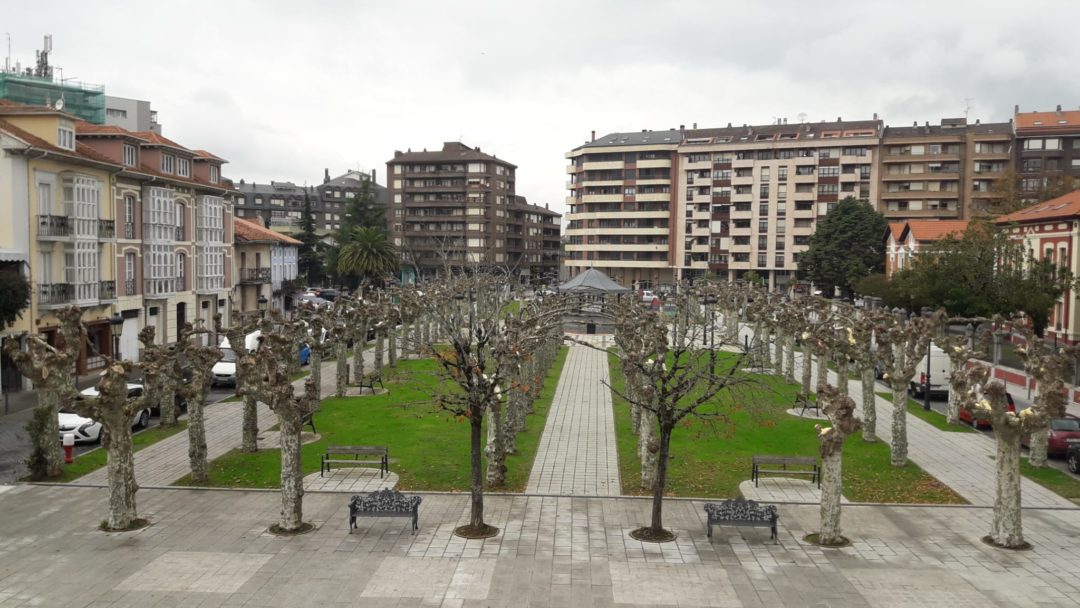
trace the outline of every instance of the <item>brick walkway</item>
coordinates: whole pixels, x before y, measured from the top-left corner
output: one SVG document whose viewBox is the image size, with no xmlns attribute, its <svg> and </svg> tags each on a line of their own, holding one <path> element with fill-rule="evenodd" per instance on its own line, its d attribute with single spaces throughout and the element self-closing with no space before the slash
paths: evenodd
<svg viewBox="0 0 1080 608">
<path fill-rule="evenodd" d="M 578 344 L 572 344 L 560 378 L 527 485 L 526 493 L 585 496 L 616 496 L 621 493 L 614 426 L 612 401 L 609 388 L 603 384 L 609 377 L 608 360 L 604 351 Z"/>
</svg>

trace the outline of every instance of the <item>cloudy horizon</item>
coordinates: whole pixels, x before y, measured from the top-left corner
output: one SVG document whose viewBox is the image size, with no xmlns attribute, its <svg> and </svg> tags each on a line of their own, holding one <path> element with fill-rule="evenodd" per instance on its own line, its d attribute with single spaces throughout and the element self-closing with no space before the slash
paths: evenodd
<svg viewBox="0 0 1080 608">
<path fill-rule="evenodd" d="M 28 5 L 7 12 L 2 29 L 11 35 L 11 60 L 31 65 L 46 33 L 53 35 L 52 65 L 63 67 L 64 76 L 104 85 L 108 95 L 150 100 L 167 136 L 190 148 L 204 148 L 231 161 L 223 173 L 236 181 L 321 183 L 324 167 L 334 176 L 353 168 L 377 169 L 379 183 L 385 183 L 385 163 L 398 150 L 439 149 L 444 141 L 460 141 L 518 164 L 517 193 L 564 213 L 566 153 L 595 133 L 734 124 L 768 124 L 785 117 L 790 122 L 870 119 L 875 113 L 893 127 L 966 115 L 985 122 L 1009 120 L 1015 103 L 1024 111 L 1079 107 L 1080 85 L 1069 78 L 1079 53 L 1070 42 L 1080 6 L 1054 2 L 1027 2 L 1022 13 L 1001 2 L 835 2 L 820 6 L 790 1 L 738 4 L 698 1 L 668 3 L 625 1 L 347 3 L 223 2 L 186 5 L 108 1 L 92 5 L 62 0 L 50 4 L 48 13 Z"/>
</svg>

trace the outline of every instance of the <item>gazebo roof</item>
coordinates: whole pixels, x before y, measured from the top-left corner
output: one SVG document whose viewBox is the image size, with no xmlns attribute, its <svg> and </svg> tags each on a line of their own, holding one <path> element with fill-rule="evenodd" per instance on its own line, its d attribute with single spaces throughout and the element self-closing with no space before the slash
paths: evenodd
<svg viewBox="0 0 1080 608">
<path fill-rule="evenodd" d="M 594 268 L 589 268 L 559 286 L 559 291 L 563 293 L 623 293 L 630 292 L 630 289 L 622 286 L 613 280 L 604 273 Z"/>
</svg>

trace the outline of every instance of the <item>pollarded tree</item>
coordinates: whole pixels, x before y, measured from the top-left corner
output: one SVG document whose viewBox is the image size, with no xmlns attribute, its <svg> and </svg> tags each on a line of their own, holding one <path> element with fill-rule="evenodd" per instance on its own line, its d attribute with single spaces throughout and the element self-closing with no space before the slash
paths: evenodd
<svg viewBox="0 0 1080 608">
<path fill-rule="evenodd" d="M 948 424 L 957 425 L 961 423 L 959 416 L 961 396 L 968 390 L 968 381 L 965 369 L 970 362 L 981 354 L 973 349 L 967 337 L 958 335 L 951 335 L 937 339 L 938 346 L 946 353 L 950 361 L 951 371 L 949 379 L 950 387 L 946 416 Z M 950 319 L 950 323 L 980 321 L 985 321 L 985 319 L 969 320 Z"/>
<path fill-rule="evenodd" d="M 728 350 L 740 349 L 731 359 L 720 360 L 716 349 L 708 348 L 708 311 L 701 306 L 703 297 L 686 285 L 681 285 L 674 298 L 668 301 L 675 307 L 674 322 L 681 328 L 676 332 L 669 332 L 665 320 L 655 315 L 650 318 L 654 326 L 647 330 L 649 339 L 647 356 L 626 357 L 618 352 L 622 369 L 639 376 L 642 388 L 635 394 L 613 391 L 628 402 L 656 416 L 658 432 L 656 456 L 657 470 L 653 491 L 651 523 L 630 533 L 635 539 L 659 542 L 671 541 L 675 536 L 663 527 L 662 508 L 668 468 L 672 433 L 679 423 L 689 418 L 714 421 L 724 416 L 731 399 L 717 399 L 721 392 L 729 392 L 740 386 L 753 382 L 752 377 L 740 371 L 748 356 L 738 343 L 720 345 Z"/>
<path fill-rule="evenodd" d="M 177 425 L 178 414 L 175 395 L 182 380 L 178 358 L 174 347 L 156 343 L 156 327 L 149 325 L 140 330 L 138 338 L 143 347 L 139 366 L 143 373 L 144 390 L 149 402 L 157 405 L 160 413 L 159 427 L 169 427 Z"/>
<path fill-rule="evenodd" d="M 822 412 L 828 419 L 832 426 L 824 429 L 821 425 L 815 425 L 822 459 L 820 519 L 821 525 L 816 542 L 824 546 L 848 544 L 841 533 L 842 465 L 842 452 L 844 441 L 861 428 L 861 422 L 854 412 L 855 404 L 848 396 L 842 394 L 829 384 L 818 388 L 817 397 Z"/>
<path fill-rule="evenodd" d="M 1064 417 L 1069 389 L 1065 381 L 1071 377 L 1078 358 L 1078 349 L 1073 346 L 1060 346 L 1055 348 L 1045 340 L 1037 337 L 1031 327 L 1031 323 L 1026 317 L 1014 318 L 1013 329 L 1025 339 L 1025 347 L 1016 349 L 1016 353 L 1023 359 L 1026 372 L 1036 381 L 1038 390 L 1034 402 L 1034 408 L 1039 416 L 1025 420 L 1030 431 L 1029 463 L 1034 467 L 1041 468 L 1046 466 L 1050 419 Z"/>
<path fill-rule="evenodd" d="M 469 421 L 470 438 L 471 505 L 469 523 L 456 529 L 456 535 L 473 538 L 490 537 L 498 531 L 484 522 L 483 493 L 485 479 L 482 463 L 484 437 L 483 428 L 484 415 L 494 408 L 498 392 L 509 383 L 513 371 L 518 368 L 550 333 L 549 327 L 560 322 L 562 309 L 534 304 L 522 306 L 517 312 L 506 314 L 507 306 L 513 299 L 506 275 L 476 267 L 466 274 L 447 273 L 424 284 L 423 291 L 411 287 L 400 290 L 403 317 L 435 320 L 437 331 L 414 332 L 413 341 L 426 334 L 429 343 L 419 345 L 432 353 L 444 377 L 459 389 L 437 397 L 438 404 L 443 410 Z"/>
<path fill-rule="evenodd" d="M 238 365 L 246 368 L 247 380 L 240 388 L 242 393 L 267 404 L 277 417 L 280 431 L 281 467 L 280 478 L 282 507 L 280 521 L 270 528 L 273 533 L 295 533 L 308 530 L 312 526 L 303 521 L 303 476 L 300 453 L 303 418 L 313 410 L 317 403 L 313 378 L 309 376 L 305 382 L 303 393 L 297 395 L 290 378 L 289 359 L 295 356 L 294 336 L 307 330 L 302 321 L 285 321 L 276 312 L 259 321 L 260 336 L 258 345 L 253 356 L 241 359 Z"/>
<path fill-rule="evenodd" d="M 189 459 L 191 470 L 191 480 L 195 483 L 205 483 L 209 481 L 207 466 L 207 451 L 205 427 L 204 406 L 210 387 L 213 367 L 223 356 L 219 347 L 202 345 L 203 337 L 210 333 L 199 320 L 199 326 L 194 328 L 188 323 L 183 327 L 177 341 L 177 355 L 188 363 L 191 373 L 191 379 L 186 383 L 182 383 L 178 388 L 188 404 L 188 419 Z"/>
<path fill-rule="evenodd" d="M 81 345 L 86 342 L 86 331 L 81 322 L 82 311 L 78 307 L 71 306 L 58 311 L 60 343 L 51 346 L 41 335 L 26 335 L 26 351 L 19 349 L 19 336 L 15 336 L 4 343 L 6 353 L 22 375 L 30 379 L 35 390 L 37 404 L 33 420 L 36 424 L 28 424 L 32 450 L 27 460 L 32 477 L 53 477 L 61 474 L 63 459 L 59 437 L 58 415 L 62 398 L 68 388 L 72 387 L 75 365 Z"/>
<path fill-rule="evenodd" d="M 847 352 L 859 373 L 863 416 L 862 436 L 864 441 L 871 442 L 876 441 L 876 425 L 877 419 L 875 386 L 875 365 L 878 359 L 875 338 L 876 328 L 882 323 L 887 312 L 879 310 L 863 309 L 858 312 L 852 327 L 853 335 L 853 342 Z"/>
<path fill-rule="evenodd" d="M 250 361 L 255 355 L 247 350 L 247 336 L 258 330 L 260 325 L 259 313 L 242 313 L 235 310 L 232 315 L 232 325 L 225 330 L 221 325 L 221 315 L 215 315 L 214 319 L 216 332 L 225 334 L 236 359 L 235 364 L 236 376 L 235 383 L 237 395 L 241 397 L 243 404 L 242 429 L 242 440 L 241 451 L 251 453 L 258 451 L 258 404 L 254 392 L 244 390 L 244 386 L 253 380 L 249 375 L 254 368 Z M 248 361 L 248 365 L 243 364 Z"/>
<path fill-rule="evenodd" d="M 909 384 L 916 372 L 916 368 L 929 346 L 932 336 L 936 334 L 943 320 L 943 312 L 939 311 L 930 317 L 914 317 L 905 321 L 901 312 L 882 319 L 882 323 L 876 329 L 878 358 L 884 370 L 883 380 L 888 384 L 892 392 L 893 412 L 891 430 L 891 464 L 898 467 L 906 465 L 908 453 L 907 430 L 907 405 Z"/>
</svg>

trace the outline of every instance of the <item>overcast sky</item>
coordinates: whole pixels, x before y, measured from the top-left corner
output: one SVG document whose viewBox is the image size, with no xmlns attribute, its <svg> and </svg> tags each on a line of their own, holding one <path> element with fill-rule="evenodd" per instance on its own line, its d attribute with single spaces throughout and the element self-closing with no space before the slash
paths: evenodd
<svg viewBox="0 0 1080 608">
<path fill-rule="evenodd" d="M 970 119 L 1009 120 L 1015 103 L 1024 110 L 1080 107 L 1080 47 L 1075 42 L 1080 2 L 873 2 L 753 2 L 626 0 L 308 2 L 263 1 L 167 2 L 81 2 L 53 0 L 46 7 L 25 1 L 4 9 L 0 29 L 12 35 L 12 59 L 31 64 L 44 34 L 54 35 L 53 64 L 83 81 L 104 84 L 108 94 L 151 100 L 167 136 L 190 148 L 205 148 L 231 161 L 224 173 L 234 179 L 320 183 L 325 166 L 336 176 L 349 168 L 377 169 L 380 184 L 394 150 L 431 148 L 458 139 L 519 165 L 517 191 L 533 202 L 564 210 L 566 153 L 590 136 L 614 131 L 771 122 L 778 117 L 799 120 L 869 119 L 875 111 L 892 126 L 962 115 L 970 104 Z"/>
</svg>

